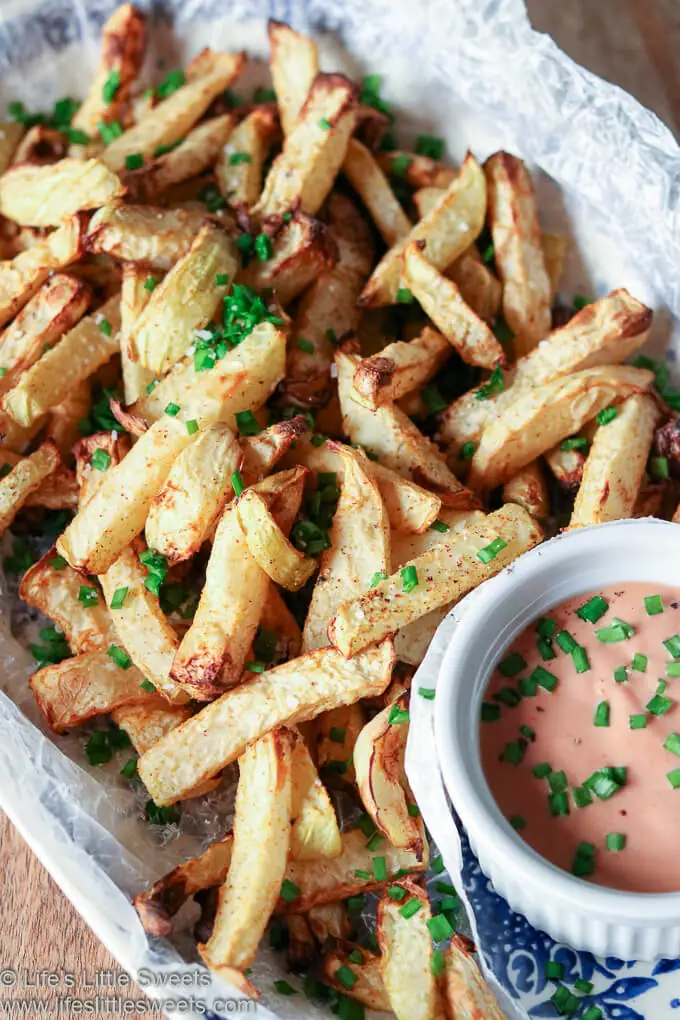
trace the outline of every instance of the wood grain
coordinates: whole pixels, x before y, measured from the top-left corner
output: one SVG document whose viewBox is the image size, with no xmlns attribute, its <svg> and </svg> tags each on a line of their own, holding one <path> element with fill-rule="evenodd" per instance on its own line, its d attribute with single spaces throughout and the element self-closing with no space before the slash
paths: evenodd
<svg viewBox="0 0 680 1020">
<path fill-rule="evenodd" d="M 535 27 L 553 35 L 559 45 L 575 59 L 594 72 L 624 87 L 657 113 L 677 133 L 680 129 L 680 4 L 675 0 L 598 0 L 597 5 L 588 0 L 529 0 L 528 7 Z M 92 977 L 97 971 L 119 973 L 118 964 L 100 944 L 4 816 L 0 813 L 0 968 L 20 966 L 30 973 L 42 970 L 73 973 L 76 977 L 75 987 L 69 990 L 76 998 L 92 999 L 93 990 L 85 984 L 83 975 Z M 50 998 L 55 990 L 6 989 L 0 986 L 0 1001 L 16 995 Z M 125 995 L 143 998 L 136 988 Z"/>
</svg>

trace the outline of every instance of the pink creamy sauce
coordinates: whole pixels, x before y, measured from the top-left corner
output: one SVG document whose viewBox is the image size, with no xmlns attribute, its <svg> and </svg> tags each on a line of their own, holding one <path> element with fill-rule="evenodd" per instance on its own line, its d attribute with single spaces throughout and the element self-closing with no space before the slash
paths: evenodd
<svg viewBox="0 0 680 1020">
<path fill-rule="evenodd" d="M 480 722 L 483 768 L 493 795 L 506 818 L 512 819 L 520 836 L 546 859 L 567 871 L 573 871 L 579 845 L 585 842 L 595 847 L 592 874 L 583 876 L 596 884 L 621 890 L 653 893 L 680 891 L 680 788 L 675 789 L 667 776 L 680 768 L 680 756 L 663 747 L 670 734 L 680 734 L 680 679 L 667 676 L 667 666 L 674 658 L 662 643 L 680 633 L 680 590 L 640 583 L 627 583 L 578 596 L 545 614 L 558 625 L 550 642 L 556 657 L 545 661 L 537 646 L 536 620 L 501 657 L 502 664 L 513 651 L 521 654 L 528 664 L 510 679 L 495 671 L 485 694 L 485 704 L 500 705 L 500 719 Z M 601 800 L 593 794 L 591 804 L 577 808 L 572 791 L 600 768 L 626 766 L 626 782 L 609 799 Z M 538 685 L 536 696 L 526 696 L 513 708 L 494 700 L 493 695 L 504 688 L 519 689 L 519 679 L 527 677 L 539 665 L 559 679 L 552 694 Z M 536 778 L 531 769 L 544 763 L 567 774 L 569 815 L 555 817 L 550 813 L 548 778 Z M 565 629 L 587 653 L 591 669 L 578 674 L 572 655 L 560 649 L 555 636 Z M 610 625 L 614 616 L 635 628 L 635 635 L 619 642 L 602 644 L 595 632 Z M 610 607 L 596 623 L 586 622 L 575 611 L 595 595 L 603 595 Z M 661 696 L 673 702 L 665 714 L 655 715 L 647 707 L 662 679 L 667 685 Z M 526 742 L 520 764 L 500 760 L 508 743 Z M 653 616 L 645 612 L 644 597 L 659 594 L 664 611 Z M 596 726 L 593 718 L 601 701 L 609 705 L 609 726 Z M 617 852 L 607 848 L 607 834 L 624 835 L 625 847 Z M 632 668 L 634 653 L 648 656 L 644 673 Z M 645 716 L 646 727 L 631 730 L 630 716 Z M 625 665 L 627 680 L 616 682 L 614 670 Z M 535 737 L 522 736 L 523 725 L 535 733 Z"/>
</svg>

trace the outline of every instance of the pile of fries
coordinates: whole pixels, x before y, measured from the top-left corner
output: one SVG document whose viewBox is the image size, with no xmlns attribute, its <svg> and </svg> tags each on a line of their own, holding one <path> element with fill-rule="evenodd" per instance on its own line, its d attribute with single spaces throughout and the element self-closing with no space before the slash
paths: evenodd
<svg viewBox="0 0 680 1020">
<path fill-rule="evenodd" d="M 20 537 L 56 510 L 66 514 L 55 545 L 22 575 L 20 596 L 52 621 L 30 685 L 48 725 L 56 734 L 106 716 L 139 753 L 122 773 L 148 790 L 150 821 L 168 823 L 178 816 L 177 802 L 214 791 L 230 762 L 240 767 L 233 831 L 136 898 L 146 931 L 167 937 L 174 913 L 192 895 L 204 906 L 198 951 L 209 968 L 255 997 L 248 973 L 265 930 L 288 949 L 291 968 L 318 966 L 306 989 L 333 1001 L 344 1018 L 361 1017 L 364 1004 L 409 1020 L 502 1016 L 455 924 L 452 888 L 440 880 L 434 907 L 427 896 L 428 842 L 404 773 L 410 678 L 450 605 L 543 539 L 542 520 L 575 527 L 648 513 L 671 516 L 680 457 L 678 399 L 662 369 L 647 358 L 623 365 L 646 341 L 653 313 L 623 289 L 574 308 L 556 300 L 567 239 L 541 233 L 531 179 L 519 158 L 500 151 L 482 165 L 469 153 L 459 170 L 441 163 L 441 140 L 421 137 L 414 152 L 396 150 L 376 75 L 358 86 L 342 74 L 320 72 L 316 45 L 281 23 L 270 23 L 272 91 L 259 89 L 252 103 L 239 102 L 231 86 L 246 64 L 246 55 L 205 51 L 150 90 L 138 84 L 146 33 L 143 14 L 126 4 L 105 25 L 100 67 L 83 104 L 61 99 L 50 118 L 29 114 L 17 103 L 0 137 L 0 433 L 0 525 Z M 351 909 L 369 890 L 379 893 L 372 945 L 352 943 Z M 334 801 L 339 789 L 363 807 L 358 826 L 341 831 Z"/>
</svg>

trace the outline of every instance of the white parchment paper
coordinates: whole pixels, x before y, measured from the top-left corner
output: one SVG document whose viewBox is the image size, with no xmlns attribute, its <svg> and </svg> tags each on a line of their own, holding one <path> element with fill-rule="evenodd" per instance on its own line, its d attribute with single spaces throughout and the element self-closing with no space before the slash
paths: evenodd
<svg viewBox="0 0 680 1020">
<path fill-rule="evenodd" d="M 270 15 L 312 32 L 320 39 L 323 68 L 383 74 L 383 94 L 398 114 L 398 136 L 405 141 L 418 132 L 444 136 L 450 156 L 459 160 L 470 147 L 481 160 L 501 146 L 520 153 L 535 170 L 544 228 L 570 233 L 572 242 L 563 292 L 599 295 L 623 285 L 658 311 L 650 351 L 674 361 L 680 302 L 680 152 L 669 130 L 629 96 L 578 67 L 547 38 L 532 32 L 519 0 L 271 0 L 177 0 L 152 7 L 152 39 L 147 74 L 181 63 L 207 45 L 217 49 L 245 48 L 261 58 L 266 56 L 266 20 Z M 187 811 L 180 829 L 156 830 L 142 820 L 139 795 L 121 785 L 116 764 L 95 769 L 84 766 L 82 735 L 56 739 L 45 732 L 26 684 L 32 659 L 10 635 L 7 582 L 3 582 L 0 611 L 0 803 L 69 898 L 120 963 L 134 976 L 146 970 L 157 975 L 156 994 L 175 1000 L 179 992 L 162 981 L 171 968 L 189 974 L 182 996 L 200 1000 L 193 1015 L 201 1015 L 229 992 L 219 981 L 206 985 L 205 969 L 182 962 L 190 941 L 148 942 L 130 902 L 132 896 L 225 831 L 230 821 L 230 789 L 206 805 Z M 84 94 L 96 62 L 98 30 L 115 5 L 109 0 L 3 0 L 0 11 L 0 105 L 19 98 L 30 108 L 45 109 L 59 96 Z M 426 820 L 454 877 L 458 870 L 457 837 L 434 758 L 431 706 L 415 698 L 407 768 Z M 265 949 L 252 974 L 264 996 L 251 1015 L 282 1018 L 328 1016 L 301 996 L 286 999 L 272 992 L 273 978 L 285 976 L 281 959 Z M 431 683 L 452 620 L 445 620 L 422 668 Z M 264 80 L 265 71 L 257 66 L 249 70 L 245 82 Z M 234 1000 L 218 1008 L 223 1016 L 234 1015 L 239 1007 Z M 187 1016 L 186 1008 L 166 1006 L 168 1016 Z M 508 1016 L 527 1016 L 504 1000 Z"/>
</svg>

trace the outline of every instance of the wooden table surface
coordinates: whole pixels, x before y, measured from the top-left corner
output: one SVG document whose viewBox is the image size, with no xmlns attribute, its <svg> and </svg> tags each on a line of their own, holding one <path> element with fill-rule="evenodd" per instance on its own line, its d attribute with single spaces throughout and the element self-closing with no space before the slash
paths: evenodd
<svg viewBox="0 0 680 1020">
<path fill-rule="evenodd" d="M 658 114 L 676 133 L 680 134 L 680 4 L 675 0 L 600 0 L 596 5 L 590 0 L 529 0 L 528 5 L 535 27 L 552 34 L 562 48 L 586 67 L 627 89 Z M 0 812 L 0 980 L 4 968 L 19 966 L 28 973 L 40 971 L 67 972 L 76 974 L 75 986 L 69 990 L 75 998 L 92 999 L 94 992 L 83 982 L 83 973 L 91 978 L 99 971 L 118 971 L 117 964 L 94 936 L 5 817 Z M 0 985 L 0 1000 L 29 995 L 54 1000 L 55 989 L 22 989 L 20 976 L 16 990 Z M 128 990 L 129 998 L 142 998 L 141 992 Z M 103 1019 L 104 1013 L 92 1014 Z"/>
</svg>

